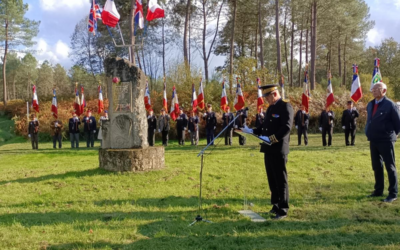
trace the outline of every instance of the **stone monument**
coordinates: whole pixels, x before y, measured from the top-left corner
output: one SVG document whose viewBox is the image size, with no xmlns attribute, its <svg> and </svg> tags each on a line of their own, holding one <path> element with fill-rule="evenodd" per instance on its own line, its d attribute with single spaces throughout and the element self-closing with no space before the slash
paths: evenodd
<svg viewBox="0 0 400 250">
<path fill-rule="evenodd" d="M 164 168 L 164 147 L 149 147 L 147 139 L 148 129 L 146 112 L 144 102 L 144 95 L 146 83 L 146 76 L 141 70 L 134 66 L 129 61 L 119 58 L 107 58 L 104 63 L 107 80 L 107 88 L 109 104 L 109 120 L 102 122 L 102 146 L 99 152 L 100 169 L 101 168 L 111 171 L 144 171 Z M 113 83 L 112 78 L 117 76 L 120 80 L 120 83 Z"/>
</svg>

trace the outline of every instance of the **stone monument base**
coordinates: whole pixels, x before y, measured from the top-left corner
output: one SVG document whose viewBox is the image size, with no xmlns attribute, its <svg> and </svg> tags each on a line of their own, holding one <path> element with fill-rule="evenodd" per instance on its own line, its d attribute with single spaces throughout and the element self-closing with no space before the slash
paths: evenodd
<svg viewBox="0 0 400 250">
<path fill-rule="evenodd" d="M 123 172 L 127 171 L 134 172 L 156 170 L 164 168 L 165 159 L 164 158 L 164 147 L 161 146 L 157 147 L 153 147 L 130 149 L 99 149 L 99 167 L 106 170 L 110 171 L 119 172 Z"/>
</svg>

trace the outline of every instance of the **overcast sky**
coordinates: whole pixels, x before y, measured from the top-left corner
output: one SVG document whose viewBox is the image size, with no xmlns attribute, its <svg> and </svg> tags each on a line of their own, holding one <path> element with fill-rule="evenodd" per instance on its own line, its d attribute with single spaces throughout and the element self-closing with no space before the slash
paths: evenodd
<svg viewBox="0 0 400 250">
<path fill-rule="evenodd" d="M 70 52 L 69 48 L 70 44 L 71 36 L 74 30 L 75 24 L 88 15 L 90 9 L 90 5 L 89 1 L 83 0 L 25 0 L 24 2 L 28 3 L 30 8 L 27 14 L 28 18 L 41 21 L 38 37 L 34 39 L 38 42 L 34 49 L 38 50 L 36 57 L 40 62 L 48 60 L 53 64 L 59 63 L 63 66 L 68 69 L 72 66 L 72 62 L 68 56 Z M 367 46 L 372 46 L 379 45 L 382 39 L 393 37 L 396 41 L 400 42 L 400 0 L 365 0 L 370 7 L 371 20 L 375 20 L 375 25 L 373 29 L 369 31 L 367 39 Z M 222 64 L 223 58 L 214 57 L 211 63 L 211 69 Z"/>
</svg>

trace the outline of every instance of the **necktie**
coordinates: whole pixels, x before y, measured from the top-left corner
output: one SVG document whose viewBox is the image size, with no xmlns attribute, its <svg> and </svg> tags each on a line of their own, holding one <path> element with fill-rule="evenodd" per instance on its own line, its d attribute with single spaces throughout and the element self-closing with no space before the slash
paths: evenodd
<svg viewBox="0 0 400 250">
<path fill-rule="evenodd" d="M 372 116 L 374 116 L 377 110 L 379 104 L 377 103 L 375 103 L 374 106 Z"/>
</svg>

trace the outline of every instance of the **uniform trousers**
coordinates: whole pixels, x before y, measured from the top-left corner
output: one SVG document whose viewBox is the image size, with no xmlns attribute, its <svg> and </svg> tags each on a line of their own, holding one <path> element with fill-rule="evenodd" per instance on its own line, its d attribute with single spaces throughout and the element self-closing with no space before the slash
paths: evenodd
<svg viewBox="0 0 400 250">
<path fill-rule="evenodd" d="M 79 133 L 70 133 L 70 136 L 71 148 L 79 148 Z"/>
<path fill-rule="evenodd" d="M 185 130 L 183 129 L 177 129 L 177 134 L 179 145 L 184 145 L 185 141 Z"/>
<path fill-rule="evenodd" d="M 389 197 L 397 197 L 398 191 L 398 187 L 397 172 L 395 164 L 395 159 L 394 142 L 388 141 L 384 141 L 380 142 L 370 142 L 370 148 L 372 167 L 374 172 L 375 180 L 375 185 L 374 189 L 375 189 L 374 193 L 380 195 L 383 193 L 384 187 L 384 172 L 383 163 L 385 164 L 386 170 L 388 174 L 389 184 L 388 190 L 389 192 Z"/>
<path fill-rule="evenodd" d="M 87 147 L 91 146 L 92 148 L 94 145 L 94 135 L 95 135 L 94 131 L 88 131 L 90 132 L 86 132 L 86 137 Z"/>
<path fill-rule="evenodd" d="M 55 134 L 57 135 L 53 135 L 53 146 L 54 150 L 56 147 L 57 141 L 58 143 L 58 147 L 61 148 L 62 148 L 62 135 L 60 134 Z"/>
<path fill-rule="evenodd" d="M 162 142 L 164 146 L 168 146 L 168 131 L 163 130 L 161 131 L 162 133 Z"/>
<path fill-rule="evenodd" d="M 233 129 L 234 128 L 230 128 L 226 129 L 224 133 L 225 141 L 225 145 L 232 145 Z"/>
<path fill-rule="evenodd" d="M 246 143 L 246 137 L 244 136 L 239 135 L 239 145 L 245 145 Z"/>
<path fill-rule="evenodd" d="M 275 212 L 280 215 L 285 215 L 288 213 L 289 205 L 289 196 L 288 179 L 286 167 L 287 159 L 287 155 L 281 154 L 264 154 L 264 159 L 265 165 L 269 186 L 271 193 L 271 203 Z"/>
<path fill-rule="evenodd" d="M 155 140 L 155 129 L 148 129 L 148 140 L 149 146 L 154 146 Z"/>
<path fill-rule="evenodd" d="M 326 140 L 326 134 L 328 134 L 328 146 L 331 146 L 332 145 L 332 141 L 333 127 L 331 126 L 327 127 L 322 127 L 322 138 L 323 146 L 326 146 L 327 145 Z"/>
<path fill-rule="evenodd" d="M 345 142 L 347 146 L 350 145 L 349 139 L 349 135 L 351 135 L 351 145 L 354 145 L 355 144 L 356 128 L 351 128 L 353 129 L 347 128 L 345 130 Z"/>
<path fill-rule="evenodd" d="M 191 131 L 190 134 L 191 141 L 191 145 L 198 145 L 199 135 L 199 134 L 198 130 L 194 131 Z"/>
<path fill-rule="evenodd" d="M 38 149 L 38 134 L 33 133 L 32 135 L 31 133 L 31 137 L 32 149 Z"/>
<path fill-rule="evenodd" d="M 298 135 L 298 145 L 301 145 L 301 138 L 303 134 L 304 137 L 304 144 L 307 145 L 308 145 L 308 134 L 307 127 L 305 126 L 298 126 L 298 131 L 297 129 Z"/>
</svg>

